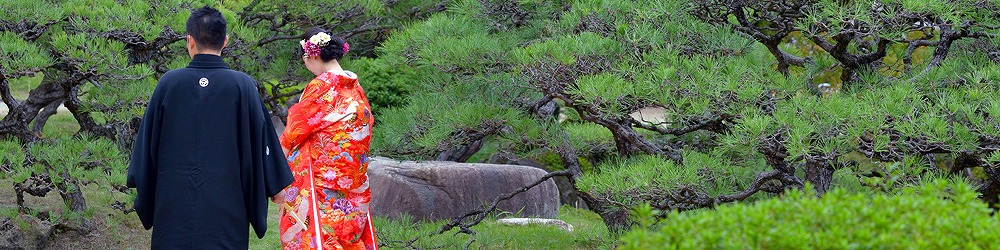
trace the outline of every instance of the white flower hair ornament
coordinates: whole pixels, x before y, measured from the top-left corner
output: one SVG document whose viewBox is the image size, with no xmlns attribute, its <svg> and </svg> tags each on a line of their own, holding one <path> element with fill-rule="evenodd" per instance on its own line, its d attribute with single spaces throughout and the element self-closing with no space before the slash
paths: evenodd
<svg viewBox="0 0 1000 250">
<path fill-rule="evenodd" d="M 304 51 L 307 57 L 318 57 L 320 54 L 320 47 L 327 46 L 332 39 L 330 35 L 324 32 L 321 32 L 314 35 L 307 40 L 301 40 L 300 44 Z"/>
</svg>

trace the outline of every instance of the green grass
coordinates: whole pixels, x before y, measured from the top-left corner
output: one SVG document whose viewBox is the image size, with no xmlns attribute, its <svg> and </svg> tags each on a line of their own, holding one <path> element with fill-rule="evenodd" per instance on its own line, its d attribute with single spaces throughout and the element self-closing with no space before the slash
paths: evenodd
<svg viewBox="0 0 1000 250">
<path fill-rule="evenodd" d="M 72 114 L 67 111 L 62 111 L 50 117 L 42 131 L 43 138 L 56 138 L 72 136 L 74 134 L 81 128 L 75 119 Z"/>
<path fill-rule="evenodd" d="M 281 245 L 279 239 L 278 216 L 279 210 L 277 205 L 269 202 L 268 217 L 268 228 L 264 237 L 259 240 L 251 227 L 249 234 L 250 239 L 249 249 L 281 249 Z"/>
<path fill-rule="evenodd" d="M 23 77 L 15 79 L 7 79 L 13 96 L 18 99 L 21 100 L 25 99 L 28 95 L 30 90 L 40 85 L 44 77 L 43 74 L 38 73 L 33 77 Z"/>
<path fill-rule="evenodd" d="M 598 215 L 590 211 L 563 206 L 557 218 L 562 220 L 575 227 L 571 233 L 548 226 L 511 226 L 498 224 L 495 218 L 488 218 L 479 225 L 472 228 L 476 233 L 476 240 L 471 244 L 470 249 L 609 249 L 613 247 L 616 241 L 609 233 Z M 436 231 L 445 221 L 417 222 L 409 218 L 397 219 L 389 219 L 377 217 L 373 219 L 378 240 L 380 244 L 387 244 L 390 249 L 402 248 L 408 240 L 420 236 L 424 236 Z M 411 246 L 419 248 L 431 248 L 462 249 L 471 237 L 466 234 L 456 234 L 457 229 L 442 234 L 423 237 Z"/>
</svg>

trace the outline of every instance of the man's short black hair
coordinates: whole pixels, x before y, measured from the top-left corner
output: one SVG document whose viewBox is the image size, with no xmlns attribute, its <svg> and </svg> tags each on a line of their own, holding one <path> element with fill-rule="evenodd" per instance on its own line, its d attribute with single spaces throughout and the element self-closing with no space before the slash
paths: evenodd
<svg viewBox="0 0 1000 250">
<path fill-rule="evenodd" d="M 187 21 L 186 26 L 186 32 L 193 38 L 200 49 L 221 50 L 224 45 L 226 38 L 226 29 L 227 24 L 225 19 L 221 13 L 215 9 L 206 6 L 201 8 L 194 10 Z"/>
</svg>

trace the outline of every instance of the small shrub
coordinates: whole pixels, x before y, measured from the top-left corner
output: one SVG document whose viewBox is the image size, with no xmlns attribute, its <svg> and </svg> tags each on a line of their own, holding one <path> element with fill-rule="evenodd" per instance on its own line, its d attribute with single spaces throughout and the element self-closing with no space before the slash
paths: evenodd
<svg viewBox="0 0 1000 250">
<path fill-rule="evenodd" d="M 358 74 L 360 83 L 364 87 L 365 93 L 368 98 L 373 110 L 377 112 L 386 108 L 399 107 L 407 104 L 407 97 L 410 92 L 409 87 L 411 82 L 415 81 L 413 71 L 407 67 L 395 67 L 388 64 L 383 60 L 379 59 L 363 58 L 359 58 L 349 60 L 345 62 L 345 69 L 351 70 Z"/>
</svg>

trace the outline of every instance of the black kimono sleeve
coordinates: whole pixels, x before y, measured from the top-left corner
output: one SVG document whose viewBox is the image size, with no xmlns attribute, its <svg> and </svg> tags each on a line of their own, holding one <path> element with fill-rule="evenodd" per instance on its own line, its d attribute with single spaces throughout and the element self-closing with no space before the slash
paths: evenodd
<svg viewBox="0 0 1000 250">
<path fill-rule="evenodd" d="M 159 133 L 162 119 L 162 115 L 159 110 L 162 99 L 162 90 L 158 87 L 154 92 L 147 106 L 133 145 L 133 150 L 128 168 L 126 186 L 130 188 L 136 188 L 137 193 L 133 207 L 143 225 L 148 231 L 153 225 L 153 219 L 157 181 L 157 148 L 159 141 Z"/>
<path fill-rule="evenodd" d="M 246 108 L 244 113 L 249 120 L 252 129 L 248 132 L 251 150 L 250 156 L 252 164 L 242 164 L 250 169 L 244 169 L 242 180 L 243 184 L 248 218 L 258 238 L 262 238 L 267 230 L 267 212 L 269 198 L 275 195 L 293 182 L 294 180 L 281 148 L 279 140 L 267 111 L 255 88 L 245 88 L 243 95 L 246 105 L 240 105 Z"/>
</svg>

